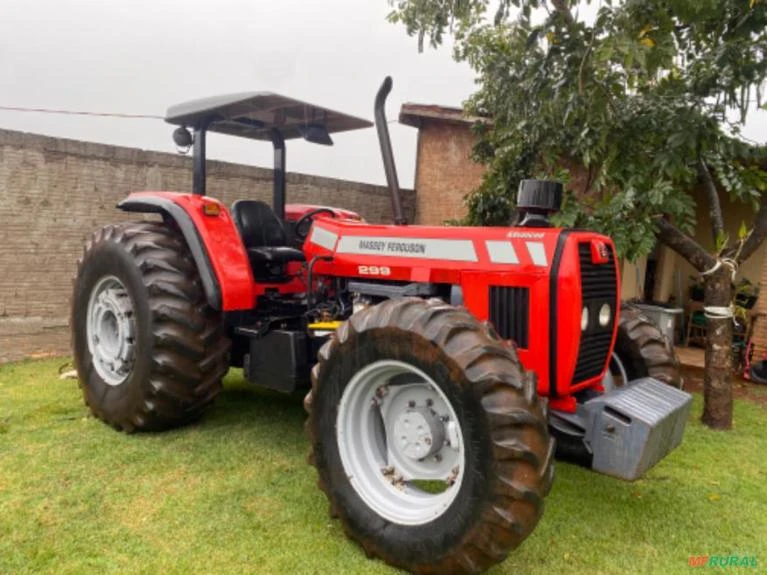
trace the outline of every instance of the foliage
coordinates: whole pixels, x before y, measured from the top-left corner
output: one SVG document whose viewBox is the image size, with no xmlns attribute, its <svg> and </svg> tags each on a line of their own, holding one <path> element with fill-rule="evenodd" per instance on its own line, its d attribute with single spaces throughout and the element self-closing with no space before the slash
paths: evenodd
<svg viewBox="0 0 767 575">
<path fill-rule="evenodd" d="M 89 416 L 75 381 L 58 379 L 57 370 L 63 359 L 0 365 L 0 573 L 114 574 L 305 573 L 351 574 L 396 572 L 381 562 L 367 559 L 363 551 L 344 536 L 340 522 L 328 518 L 327 501 L 316 486 L 316 473 L 305 461 L 309 447 L 302 427 L 306 416 L 300 398 L 253 390 L 234 369 L 219 400 L 199 424 L 167 433 L 124 435 Z M 763 454 L 767 449 L 763 407 L 741 400 L 736 405 L 737 429 L 731 434 L 715 433 L 690 420 L 684 443 L 640 481 L 628 483 L 558 462 L 557 475 L 541 524 L 523 546 L 492 571 L 498 575 L 523 572 L 583 574 L 602 573 L 688 573 L 688 555 L 733 552 L 767 558 L 767 541 L 763 536 L 767 504 L 764 494 Z"/>
<path fill-rule="evenodd" d="M 467 198 L 470 224 L 505 224 L 512 215 L 517 181 L 534 173 L 549 175 L 566 168 L 572 173 L 570 195 L 562 221 L 595 227 L 613 236 L 622 254 L 632 259 L 650 250 L 655 242 L 659 217 L 665 216 L 683 232 L 691 232 L 695 224 L 695 200 L 690 191 L 699 180 L 703 164 L 734 201 L 749 202 L 757 210 L 767 183 L 765 152 L 738 137 L 749 110 L 762 105 L 762 91 L 767 73 L 767 1 L 755 0 L 627 0 L 621 3 L 566 0 L 501 0 L 492 22 L 488 20 L 488 0 L 389 0 L 394 9 L 389 19 L 404 23 L 408 32 L 436 47 L 450 29 L 455 36 L 455 57 L 469 63 L 478 74 L 479 89 L 466 104 L 470 114 L 492 116 L 493 126 L 483 129 L 475 155 L 490 167 L 480 189 Z M 588 10 L 592 19 L 578 18 L 578 10 Z"/>
</svg>

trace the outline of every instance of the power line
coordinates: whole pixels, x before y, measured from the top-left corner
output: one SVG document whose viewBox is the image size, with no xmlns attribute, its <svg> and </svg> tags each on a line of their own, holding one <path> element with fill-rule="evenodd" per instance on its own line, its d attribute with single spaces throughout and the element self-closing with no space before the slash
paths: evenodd
<svg viewBox="0 0 767 575">
<path fill-rule="evenodd" d="M 113 113 L 105 112 L 95 112 L 77 111 L 56 109 L 36 108 L 32 108 L 12 106 L 0 106 L 0 111 L 26 112 L 65 115 L 94 116 L 97 117 L 113 117 L 117 118 L 162 120 L 165 117 L 156 115 L 146 114 Z"/>
<path fill-rule="evenodd" d="M 95 112 L 77 111 L 57 109 L 19 107 L 15 106 L 4 106 L 0 105 L 0 111 L 9 111 L 53 114 L 64 115 L 77 115 L 84 116 L 107 117 L 134 119 L 142 119 L 163 120 L 166 119 L 162 116 L 147 114 L 114 113 L 104 112 Z M 390 119 L 386 122 L 389 124 L 397 123 L 398 119 Z"/>
</svg>

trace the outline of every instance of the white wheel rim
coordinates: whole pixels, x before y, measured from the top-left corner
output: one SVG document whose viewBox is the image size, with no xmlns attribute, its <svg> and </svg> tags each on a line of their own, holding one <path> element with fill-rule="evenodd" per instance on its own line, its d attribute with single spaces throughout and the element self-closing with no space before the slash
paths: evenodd
<svg viewBox="0 0 767 575">
<path fill-rule="evenodd" d="M 465 469 L 465 449 L 460 423 L 448 398 L 430 377 L 414 366 L 396 360 L 382 360 L 367 365 L 353 376 L 344 390 L 338 409 L 336 424 L 337 443 L 343 468 L 354 490 L 373 511 L 390 522 L 405 525 L 422 525 L 439 517 L 450 507 L 459 492 Z M 423 490 L 423 481 L 444 490 L 435 492 Z"/>
<path fill-rule="evenodd" d="M 107 276 L 100 279 L 94 287 L 89 298 L 87 311 L 86 336 L 93 367 L 104 382 L 111 386 L 117 386 L 123 383 L 130 375 L 135 359 L 135 321 L 132 301 L 123 283 L 114 276 Z"/>
<path fill-rule="evenodd" d="M 623 363 L 617 354 L 613 352 L 608 368 L 602 381 L 602 385 L 606 393 L 622 387 L 628 384 L 629 381 L 625 367 Z M 620 381 L 616 380 L 616 376 L 621 377 Z"/>
</svg>

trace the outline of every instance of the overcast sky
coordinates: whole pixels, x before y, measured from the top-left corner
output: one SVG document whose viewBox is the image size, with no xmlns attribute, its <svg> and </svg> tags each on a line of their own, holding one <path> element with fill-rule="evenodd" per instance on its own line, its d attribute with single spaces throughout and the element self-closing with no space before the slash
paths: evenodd
<svg viewBox="0 0 767 575">
<path fill-rule="evenodd" d="M 372 120 L 372 103 L 376 90 L 387 73 L 395 79 L 387 110 L 390 119 L 396 119 L 403 101 L 457 106 L 474 90 L 473 73 L 466 65 L 453 62 L 449 46 L 418 54 L 415 39 L 408 37 L 403 28 L 385 22 L 389 8 L 387 0 L 0 0 L 0 105 L 163 115 L 168 106 L 182 101 L 215 94 L 257 90 L 272 91 Z M 89 118 L 0 111 L 0 127 L 99 142 L 172 152 L 171 127 L 159 120 Z M 373 129 L 335 135 L 332 149 L 291 140 L 288 146 L 288 170 L 383 184 L 384 175 Z M 272 162 L 270 145 L 213 134 L 207 146 L 210 158 L 267 166 Z M 416 129 L 394 123 L 390 125 L 402 186 L 412 186 L 415 161 Z M 746 135 L 761 142 L 766 141 L 767 112 L 759 112 L 748 125 Z"/>
<path fill-rule="evenodd" d="M 0 0 L 0 105 L 163 115 L 168 106 L 185 100 L 222 93 L 256 90 L 272 91 L 372 120 L 373 95 L 387 73 L 395 79 L 387 110 L 390 119 L 396 119 L 402 101 L 459 105 L 473 90 L 473 75 L 469 67 L 452 62 L 449 48 L 418 54 L 415 40 L 385 20 L 389 7 L 385 0 Z M 86 118 L 0 111 L 0 127 L 5 128 L 173 152 L 170 126 L 159 120 Z M 332 149 L 293 140 L 288 145 L 288 170 L 375 183 L 385 182 L 374 130 L 370 129 L 335 136 Z M 267 166 L 271 164 L 271 147 L 266 144 L 213 135 L 208 142 L 209 157 Z M 402 186 L 412 186 L 415 158 L 416 129 L 394 123 L 390 125 Z"/>
</svg>

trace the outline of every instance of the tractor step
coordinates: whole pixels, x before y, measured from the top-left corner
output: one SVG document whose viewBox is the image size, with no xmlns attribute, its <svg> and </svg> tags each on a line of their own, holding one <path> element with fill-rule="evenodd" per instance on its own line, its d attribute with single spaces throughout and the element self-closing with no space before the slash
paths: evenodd
<svg viewBox="0 0 767 575">
<path fill-rule="evenodd" d="M 590 466 L 596 471 L 630 481 L 637 479 L 661 460 L 681 443 L 692 402 L 692 395 L 651 378 L 643 378 L 630 382 L 627 386 L 591 399 L 579 405 L 574 415 L 552 410 L 550 424 L 555 435 L 565 434 L 569 439 L 579 435 L 590 455 Z"/>
</svg>

